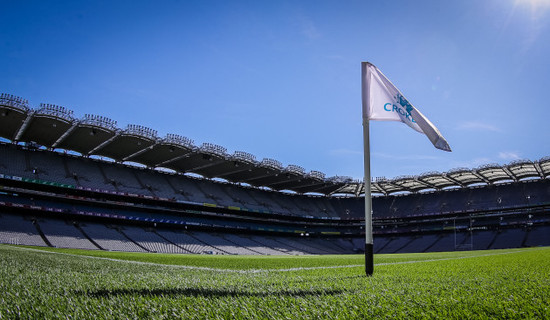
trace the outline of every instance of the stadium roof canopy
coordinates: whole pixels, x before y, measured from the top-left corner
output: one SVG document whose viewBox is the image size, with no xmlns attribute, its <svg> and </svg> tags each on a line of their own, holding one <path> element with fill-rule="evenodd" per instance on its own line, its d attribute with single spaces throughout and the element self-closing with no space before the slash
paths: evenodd
<svg viewBox="0 0 550 320">
<path fill-rule="evenodd" d="M 298 193 L 343 194 L 358 196 L 364 193 L 363 182 L 340 176 L 326 178 L 324 173 L 317 171 L 306 172 L 303 168 L 297 165 L 289 165 L 285 167 L 277 160 L 265 158 L 259 162 L 251 153 L 239 151 L 230 154 L 224 147 L 209 143 L 204 143 L 200 146 L 195 146 L 192 140 L 176 134 L 168 134 L 163 138 L 156 136 L 158 131 L 138 125 L 129 125 L 124 129 L 118 128 L 116 121 L 97 115 L 86 115 L 81 119 L 75 118 L 72 111 L 63 107 L 49 104 L 40 104 L 38 109 L 30 109 L 27 100 L 8 94 L 0 94 L 0 137 L 16 142 L 35 143 L 51 149 L 61 149 L 78 152 L 85 156 L 99 156 L 111 158 L 118 162 L 130 162 L 139 163 L 151 168 L 167 168 L 177 172 L 198 174 L 207 178 L 219 178 L 236 183 L 244 183 L 258 187 L 267 187 L 274 190 L 290 190 Z M 529 178 L 546 178 L 550 176 L 550 156 L 537 161 L 519 160 L 503 166 L 496 164 L 485 165 L 476 169 L 458 168 L 445 173 L 431 172 L 416 176 L 404 176 L 393 179 L 376 178 L 372 183 L 372 193 L 388 195 L 396 193 L 425 191 L 482 184 L 492 184 L 507 181 L 517 181 Z"/>
</svg>

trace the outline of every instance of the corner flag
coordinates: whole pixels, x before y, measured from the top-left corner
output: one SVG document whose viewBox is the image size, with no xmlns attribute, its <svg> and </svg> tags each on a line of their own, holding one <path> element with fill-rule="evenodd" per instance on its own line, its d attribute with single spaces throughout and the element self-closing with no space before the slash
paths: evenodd
<svg viewBox="0 0 550 320">
<path fill-rule="evenodd" d="M 425 134 L 436 148 L 446 151 L 452 151 L 447 142 L 435 126 L 410 103 L 401 93 L 385 76 L 377 67 L 367 62 L 363 62 L 363 68 L 366 68 L 363 78 L 363 97 L 367 96 L 363 104 L 363 118 L 369 120 L 394 121 L 400 121 L 406 124 L 413 129 L 421 133 Z"/>
<path fill-rule="evenodd" d="M 365 271 L 368 276 L 372 275 L 374 267 L 373 258 L 372 209 L 371 189 L 370 156 L 369 120 L 392 121 L 399 121 L 404 123 L 413 129 L 421 133 L 425 134 L 435 147 L 442 150 L 451 152 L 451 149 L 447 142 L 436 127 L 409 102 L 401 93 L 385 76 L 377 67 L 368 62 L 362 62 L 362 92 L 363 124 L 364 146 L 364 165 L 365 215 Z"/>
</svg>

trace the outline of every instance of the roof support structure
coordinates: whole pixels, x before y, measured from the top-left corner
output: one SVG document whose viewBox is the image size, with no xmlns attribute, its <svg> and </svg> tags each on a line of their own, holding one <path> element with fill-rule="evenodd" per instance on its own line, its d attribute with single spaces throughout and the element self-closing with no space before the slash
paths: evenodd
<svg viewBox="0 0 550 320">
<path fill-rule="evenodd" d="M 154 148 L 157 144 L 156 143 L 148 147 L 142 149 L 122 159 L 124 161 L 131 161 L 132 158 L 141 154 L 145 152 Z"/>
<path fill-rule="evenodd" d="M 519 181 L 518 180 L 516 176 L 507 168 L 506 167 L 502 167 L 503 170 L 510 178 L 511 179 L 515 182 Z"/>
<path fill-rule="evenodd" d="M 20 139 L 26 130 L 30 123 L 34 115 L 34 112 L 29 112 L 26 119 L 24 121 L 22 125 L 15 136 L 14 141 L 20 141 Z"/>
<path fill-rule="evenodd" d="M 78 127 L 79 123 L 80 122 L 75 121 L 69 130 L 68 130 L 62 135 L 59 138 L 52 146 L 51 148 L 53 149 L 55 148 L 62 142 Z"/>
<path fill-rule="evenodd" d="M 224 162 L 226 160 L 224 159 L 220 159 L 215 161 L 211 160 L 213 162 L 205 164 L 200 166 L 189 168 L 188 172 L 194 172 L 198 170 L 205 169 L 219 164 Z"/>
<path fill-rule="evenodd" d="M 493 184 L 488 180 L 484 177 L 484 176 L 480 174 L 476 171 L 471 171 L 472 174 L 484 182 L 489 185 L 489 184 Z"/>
<path fill-rule="evenodd" d="M 173 162 L 177 161 L 181 159 L 186 158 L 190 156 L 191 150 L 184 154 L 167 160 L 160 163 L 155 164 L 155 167 L 163 167 L 167 164 L 169 164 Z"/>
<path fill-rule="evenodd" d="M 97 151 L 102 149 L 102 148 L 110 143 L 116 139 L 119 135 L 119 133 L 116 133 L 114 136 L 97 146 L 89 152 L 88 151 L 88 155 L 94 154 Z"/>
<path fill-rule="evenodd" d="M 541 168 L 539 163 L 536 162 L 534 163 L 533 164 L 536 170 L 539 175 L 540 178 L 543 179 L 545 178 L 542 168 Z"/>
</svg>

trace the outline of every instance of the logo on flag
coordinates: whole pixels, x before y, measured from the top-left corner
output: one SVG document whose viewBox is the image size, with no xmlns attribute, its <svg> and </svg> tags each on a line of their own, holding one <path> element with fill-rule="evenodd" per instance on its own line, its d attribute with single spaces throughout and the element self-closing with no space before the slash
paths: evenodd
<svg viewBox="0 0 550 320">
<path fill-rule="evenodd" d="M 407 113 L 410 114 L 412 110 L 413 107 L 412 106 L 408 101 L 406 98 L 399 94 L 398 95 L 396 98 L 399 100 L 400 105 L 406 108 Z"/>
<path fill-rule="evenodd" d="M 409 102 L 404 96 L 387 78 L 377 67 L 367 62 L 362 62 L 363 116 L 364 121 L 374 120 L 379 121 L 399 121 L 404 123 L 413 129 L 421 133 L 425 134 L 436 148 L 446 151 L 452 151 L 447 142 L 436 127 Z"/>
</svg>

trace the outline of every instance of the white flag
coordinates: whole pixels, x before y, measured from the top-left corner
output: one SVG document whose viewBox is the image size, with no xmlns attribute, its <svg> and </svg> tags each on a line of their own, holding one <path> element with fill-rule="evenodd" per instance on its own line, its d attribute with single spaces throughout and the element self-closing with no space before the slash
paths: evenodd
<svg viewBox="0 0 550 320">
<path fill-rule="evenodd" d="M 414 107 L 401 93 L 384 75 L 377 67 L 368 62 L 362 62 L 363 118 L 364 120 L 397 121 L 403 122 L 415 130 L 426 135 L 435 147 L 442 150 L 451 152 L 451 149 L 447 142 L 435 126 Z"/>
</svg>

